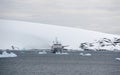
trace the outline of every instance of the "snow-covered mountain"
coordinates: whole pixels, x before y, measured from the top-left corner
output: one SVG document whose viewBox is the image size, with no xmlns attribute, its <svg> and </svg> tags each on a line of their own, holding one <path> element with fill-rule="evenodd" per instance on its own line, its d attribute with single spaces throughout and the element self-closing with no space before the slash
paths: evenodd
<svg viewBox="0 0 120 75">
<path fill-rule="evenodd" d="M 80 49 L 79 47 L 81 43 L 88 42 L 93 42 L 94 40 L 98 40 L 102 38 L 106 38 L 110 39 L 115 38 L 119 38 L 120 36 L 116 35 L 109 34 L 93 31 L 86 30 L 77 28 L 68 27 L 52 25 L 47 24 L 35 23 L 21 21 L 5 20 L 0 20 L 0 48 L 2 49 L 6 49 L 6 48 L 10 49 L 10 46 L 13 45 L 19 47 L 20 49 L 25 48 L 50 48 L 50 47 L 57 36 L 59 42 L 60 42 L 64 45 L 69 45 L 68 49 Z"/>
<path fill-rule="evenodd" d="M 120 38 L 114 38 L 110 39 L 106 38 L 101 38 L 103 39 L 96 40 L 92 42 L 87 42 L 81 43 L 80 48 L 84 50 L 96 50 L 94 51 L 99 50 L 110 50 L 111 51 L 116 50 L 120 50 Z"/>
</svg>

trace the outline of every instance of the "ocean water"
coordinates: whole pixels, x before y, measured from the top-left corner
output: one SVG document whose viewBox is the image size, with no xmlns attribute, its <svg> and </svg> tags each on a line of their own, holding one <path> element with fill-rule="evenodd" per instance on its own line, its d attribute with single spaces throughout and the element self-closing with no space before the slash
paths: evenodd
<svg viewBox="0 0 120 75">
<path fill-rule="evenodd" d="M 0 75 L 120 75 L 120 61 L 116 60 L 116 58 L 120 58 L 120 52 L 109 52 L 105 51 L 97 52 L 85 52 L 87 51 L 79 52 L 69 52 L 69 53 L 65 55 L 51 54 L 53 53 L 43 54 L 38 54 L 38 52 L 36 51 L 12 51 L 18 55 L 18 57 L 12 58 L 0 58 Z M 90 56 L 81 56 L 80 53 L 89 53 L 92 55 Z"/>
</svg>

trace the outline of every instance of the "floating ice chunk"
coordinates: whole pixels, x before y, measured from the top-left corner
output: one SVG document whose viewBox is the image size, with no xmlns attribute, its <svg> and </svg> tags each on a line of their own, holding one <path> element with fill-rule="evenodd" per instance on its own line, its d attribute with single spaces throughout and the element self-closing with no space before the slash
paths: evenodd
<svg viewBox="0 0 120 75">
<path fill-rule="evenodd" d="M 116 60 L 120 61 L 120 58 L 116 58 Z"/>
<path fill-rule="evenodd" d="M 85 56 L 91 56 L 91 54 L 89 53 L 85 54 L 83 55 Z"/>
<path fill-rule="evenodd" d="M 57 52 L 54 54 L 64 55 L 68 55 L 68 53 L 63 53 Z"/>
<path fill-rule="evenodd" d="M 87 54 L 83 53 L 80 53 L 81 56 L 91 56 L 91 54 L 89 53 L 85 53 Z"/>
<path fill-rule="evenodd" d="M 47 52 L 46 51 L 42 51 L 37 54 L 47 54 Z"/>
<path fill-rule="evenodd" d="M 83 56 L 85 54 L 81 53 L 79 54 Z"/>
<path fill-rule="evenodd" d="M 15 53 L 11 52 L 12 53 L 8 53 L 5 51 L 3 51 L 1 55 L 0 53 L 0 58 L 11 57 L 17 57 L 17 55 Z"/>
</svg>

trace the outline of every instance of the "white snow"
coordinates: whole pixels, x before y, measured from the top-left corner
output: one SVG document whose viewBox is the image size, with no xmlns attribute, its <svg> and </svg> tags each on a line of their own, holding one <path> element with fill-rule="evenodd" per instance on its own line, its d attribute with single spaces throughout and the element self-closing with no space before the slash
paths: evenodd
<svg viewBox="0 0 120 75">
<path fill-rule="evenodd" d="M 120 61 L 120 58 L 116 58 L 116 60 Z"/>
<path fill-rule="evenodd" d="M 81 56 L 91 56 L 91 54 L 89 53 L 80 53 Z"/>
<path fill-rule="evenodd" d="M 37 54 L 47 54 L 47 52 L 46 51 L 42 51 Z"/>
<path fill-rule="evenodd" d="M 27 48 L 25 49 L 31 48 L 35 49 L 34 48 L 38 49 L 41 48 L 45 49 L 49 49 L 56 37 L 58 37 L 58 41 L 62 43 L 64 45 L 68 45 L 70 46 L 65 48 L 71 49 L 75 49 L 79 50 L 80 43 L 87 42 L 91 42 L 95 40 L 97 40 L 101 38 L 109 38 L 118 37 L 120 36 L 108 34 L 94 31 L 87 30 L 76 28 L 60 26 L 46 24 L 36 23 L 27 22 L 21 21 L 5 20 L 0 20 L 0 35 L 1 33 L 0 39 L 1 43 L 0 41 L 0 48 L 4 49 L 8 48 L 12 45 L 14 45 L 22 49 L 23 48 Z M 12 39 L 12 43 L 11 41 Z"/>
<path fill-rule="evenodd" d="M 12 52 L 8 53 L 5 51 L 3 51 L 1 55 L 0 53 L 0 58 L 11 57 L 17 57 L 17 55 L 16 54 Z"/>
</svg>

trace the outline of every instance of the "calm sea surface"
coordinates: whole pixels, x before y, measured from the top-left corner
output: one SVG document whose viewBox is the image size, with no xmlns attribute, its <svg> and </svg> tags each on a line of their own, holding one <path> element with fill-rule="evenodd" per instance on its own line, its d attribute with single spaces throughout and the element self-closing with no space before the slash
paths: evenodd
<svg viewBox="0 0 120 75">
<path fill-rule="evenodd" d="M 67 55 L 58 55 L 49 53 L 47 54 L 38 54 L 38 52 L 34 51 L 15 51 L 14 54 L 15 52 L 18 56 L 19 57 L 11 58 L 0 58 L 0 75 L 120 75 L 120 61 L 116 60 L 115 58 L 119 57 L 120 59 L 120 52 L 73 52 L 73 53 L 71 52 Z M 89 53 L 93 55 L 91 56 L 82 56 L 78 55 L 81 53 Z"/>
</svg>

